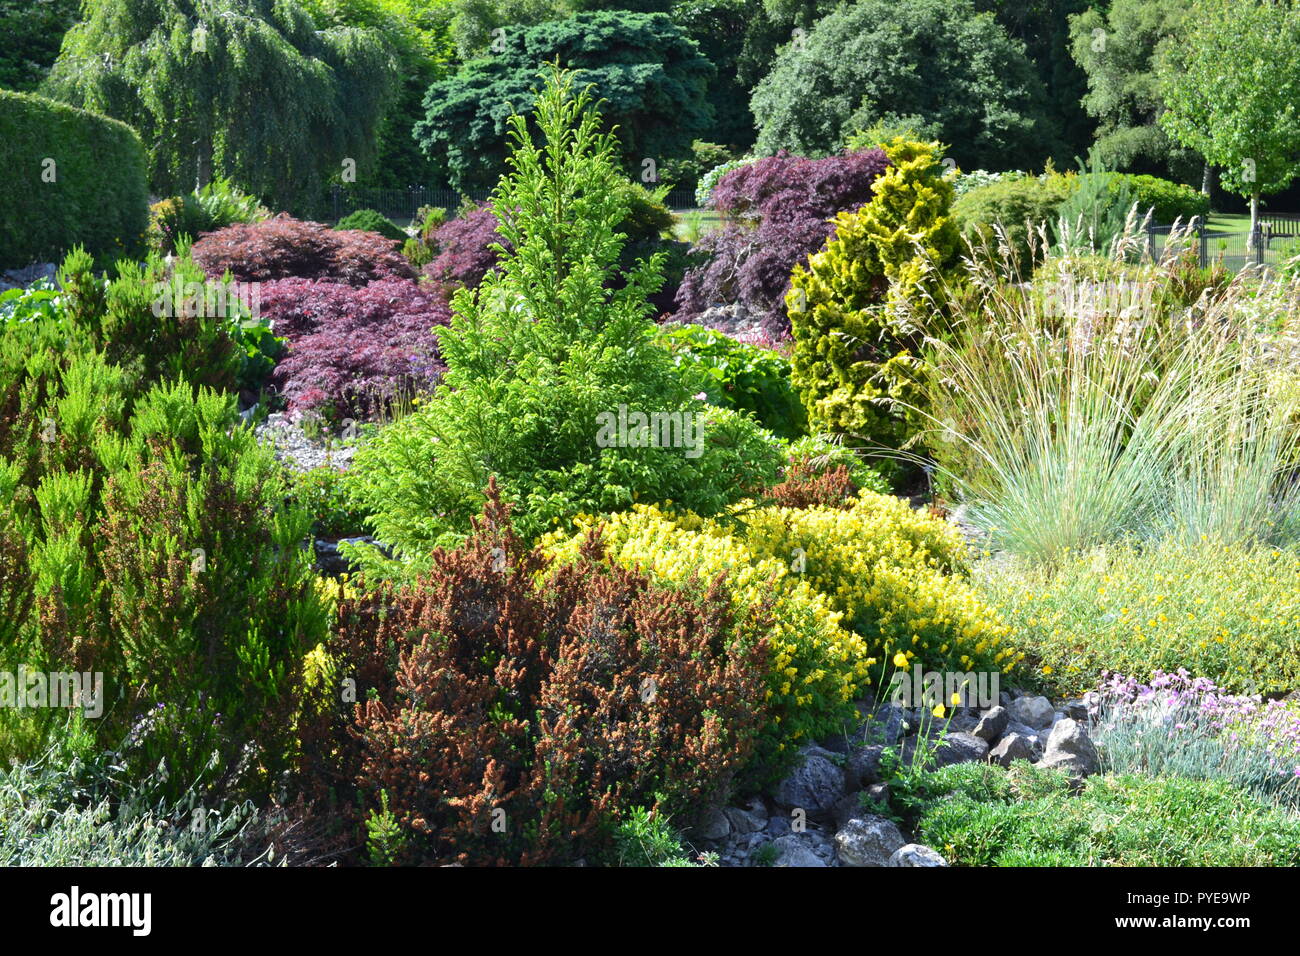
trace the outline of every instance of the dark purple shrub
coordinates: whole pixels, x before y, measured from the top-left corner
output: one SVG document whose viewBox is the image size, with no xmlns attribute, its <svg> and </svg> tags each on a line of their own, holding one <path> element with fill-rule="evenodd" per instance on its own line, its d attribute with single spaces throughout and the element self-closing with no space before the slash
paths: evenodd
<svg viewBox="0 0 1300 956">
<path fill-rule="evenodd" d="M 677 296 L 678 320 L 692 320 L 714 305 L 741 304 L 763 330 L 778 338 L 789 334 L 789 325 L 783 302 L 794 266 L 822 247 L 833 231 L 830 220 L 841 211 L 858 209 L 871 199 L 875 180 L 889 165 L 883 150 L 873 149 L 813 160 L 781 153 L 726 173 L 712 192 L 715 207 L 731 219 L 725 227 L 704 237 L 691 252 L 695 263 L 687 271 Z"/>
<path fill-rule="evenodd" d="M 275 333 L 288 338 L 288 352 L 273 371 L 272 382 L 287 400 L 291 413 L 317 409 L 337 417 L 368 417 L 399 395 L 432 388 L 444 370 L 438 355 L 435 327 L 448 325 L 450 314 L 444 291 L 435 287 L 423 287 L 406 279 L 383 279 L 358 288 L 335 282 L 290 278 L 265 283 L 261 293 L 261 314 L 273 320 Z"/>
<path fill-rule="evenodd" d="M 433 235 L 433 242 L 439 253 L 423 270 L 425 274 L 439 282 L 454 283 L 470 288 L 476 287 L 496 264 L 498 255 L 490 246 L 502 240 L 497 233 L 497 220 L 491 208 L 484 203 L 463 216 L 450 220 L 439 227 Z"/>
<path fill-rule="evenodd" d="M 323 224 L 297 220 L 283 214 L 262 222 L 235 224 L 204 235 L 190 247 L 192 257 L 210 278 L 219 278 L 228 270 L 235 280 L 265 282 L 289 278 L 329 280 L 359 287 L 378 279 L 414 279 L 418 276 L 412 265 L 401 253 L 396 242 L 374 233 L 351 230 L 336 231 Z"/>
</svg>

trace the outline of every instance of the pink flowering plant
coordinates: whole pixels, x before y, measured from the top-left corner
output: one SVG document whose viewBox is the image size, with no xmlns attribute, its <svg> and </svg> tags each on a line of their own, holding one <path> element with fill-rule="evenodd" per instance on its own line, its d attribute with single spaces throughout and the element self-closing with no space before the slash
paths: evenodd
<svg viewBox="0 0 1300 956">
<path fill-rule="evenodd" d="M 1099 688 L 1084 697 L 1095 726 L 1094 734 L 1105 769 L 1112 772 L 1205 779 L 1228 779 L 1238 785 L 1265 794 L 1290 807 L 1300 806 L 1300 711 L 1295 702 L 1226 692 L 1207 677 L 1191 677 L 1185 669 L 1174 672 L 1154 671 L 1149 683 L 1117 673 L 1104 672 Z"/>
</svg>

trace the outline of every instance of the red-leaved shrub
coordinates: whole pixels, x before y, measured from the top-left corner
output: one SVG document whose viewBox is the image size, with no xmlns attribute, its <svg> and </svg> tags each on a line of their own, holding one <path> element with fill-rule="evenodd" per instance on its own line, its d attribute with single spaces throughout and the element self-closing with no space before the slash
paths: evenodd
<svg viewBox="0 0 1300 956">
<path fill-rule="evenodd" d="M 784 152 L 736 169 L 724 175 L 713 191 L 713 204 L 731 220 L 724 228 L 706 235 L 691 252 L 696 264 L 688 268 L 677 296 L 677 320 L 692 320 L 712 306 L 741 303 L 765 331 L 777 338 L 788 336 L 790 325 L 783 306 L 793 267 L 821 248 L 833 231 L 830 220 L 841 211 L 858 209 L 872 198 L 874 183 L 889 165 L 883 150 L 870 149 L 813 160 L 792 156 Z"/>
<path fill-rule="evenodd" d="M 191 255 L 210 278 L 219 278 L 228 270 L 237 281 L 260 282 L 289 278 L 330 280 L 358 287 L 378 279 L 391 278 L 415 279 L 417 275 L 411 263 L 401 254 L 397 243 L 378 234 L 353 230 L 336 231 L 320 223 L 297 220 L 282 214 L 264 222 L 234 224 L 207 234 L 191 245 Z"/>
<path fill-rule="evenodd" d="M 433 234 L 432 243 L 439 253 L 423 270 L 424 274 L 440 282 L 453 283 L 469 288 L 475 288 L 496 264 L 498 255 L 490 246 L 503 241 L 497 232 L 497 220 L 490 206 L 483 204 L 464 215 L 443 223 Z"/>
<path fill-rule="evenodd" d="M 496 864 L 563 862 L 601 849 L 611 823 L 633 806 L 655 806 L 687 823 L 694 812 L 726 798 L 732 779 L 751 755 L 756 735 L 769 717 L 765 702 L 768 611 L 738 619 L 719 581 L 672 589 L 606 562 L 592 539 L 574 562 L 554 568 L 515 536 L 494 484 L 471 539 L 456 550 L 434 552 L 432 571 L 407 590 L 380 590 L 341 605 L 332 649 L 340 675 L 355 679 L 357 694 L 349 743 L 337 748 L 335 794 L 354 788 L 370 808 L 378 808 L 383 792 L 404 836 L 403 861 Z"/>
<path fill-rule="evenodd" d="M 359 288 L 336 282 L 292 278 L 267 282 L 261 289 L 261 313 L 273 321 L 275 334 L 288 338 L 288 352 L 275 368 L 271 380 L 293 411 L 320 410 L 341 416 L 370 417 L 397 397 L 433 388 L 444 369 L 439 357 L 435 328 L 449 324 L 450 310 L 441 289 L 421 286 L 407 279 L 383 279 Z"/>
</svg>

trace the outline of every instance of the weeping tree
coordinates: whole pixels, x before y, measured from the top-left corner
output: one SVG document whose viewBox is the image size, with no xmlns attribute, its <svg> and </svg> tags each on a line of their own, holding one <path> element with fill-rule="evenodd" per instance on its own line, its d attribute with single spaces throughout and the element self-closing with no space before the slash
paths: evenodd
<svg viewBox="0 0 1300 956">
<path fill-rule="evenodd" d="M 378 124 L 396 89 L 397 65 L 377 31 L 339 25 L 322 29 L 295 0 L 88 0 L 80 23 L 70 30 L 43 90 L 47 96 L 125 121 L 139 132 L 148 152 L 151 189 L 162 196 L 204 186 L 214 175 L 226 176 L 280 208 L 297 208 L 316 199 L 324 182 L 374 162 Z"/>
</svg>

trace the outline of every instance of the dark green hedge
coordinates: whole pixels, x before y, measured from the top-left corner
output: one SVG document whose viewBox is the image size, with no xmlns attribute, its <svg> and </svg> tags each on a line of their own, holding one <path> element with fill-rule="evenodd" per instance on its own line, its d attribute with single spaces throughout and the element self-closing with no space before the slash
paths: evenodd
<svg viewBox="0 0 1300 956">
<path fill-rule="evenodd" d="M 35 96 L 0 90 L 0 243 L 0 267 L 13 268 L 40 261 L 60 261 L 68 249 L 79 243 L 95 256 L 137 252 L 148 224 L 148 195 L 143 147 L 135 132 L 121 122 Z M 43 181 L 47 158 L 54 161 L 52 182 Z"/>
</svg>

